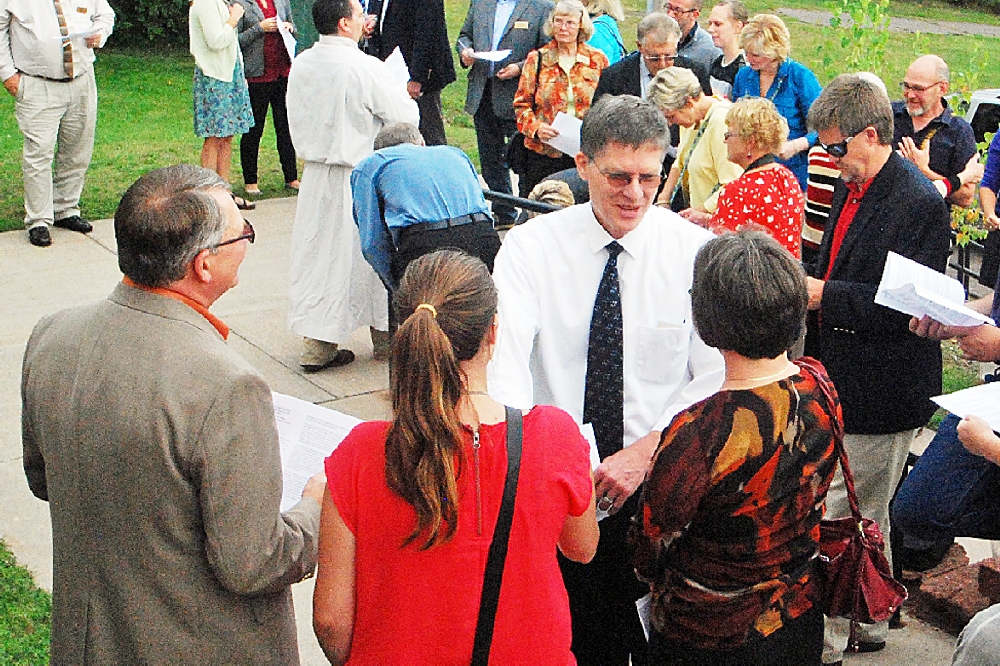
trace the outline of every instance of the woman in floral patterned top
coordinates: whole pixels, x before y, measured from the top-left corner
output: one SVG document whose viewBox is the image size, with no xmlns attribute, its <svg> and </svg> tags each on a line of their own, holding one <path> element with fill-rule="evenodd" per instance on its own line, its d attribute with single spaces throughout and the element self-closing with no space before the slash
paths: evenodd
<svg viewBox="0 0 1000 666">
<path fill-rule="evenodd" d="M 696 257 L 691 295 L 694 324 L 705 343 L 719 348 L 726 362 L 726 378 L 719 392 L 681 412 L 665 430 L 645 484 L 641 507 L 632 531 L 636 572 L 651 588 L 650 664 L 718 664 L 820 665 L 823 646 L 823 616 L 817 605 L 813 569 L 818 554 L 819 524 L 836 463 L 834 424 L 841 418 L 839 400 L 821 364 L 809 358 L 790 363 L 786 351 L 800 336 L 808 301 L 802 266 L 771 238 L 760 231 L 742 231 L 712 239 Z"/>
<path fill-rule="evenodd" d="M 554 6 L 545 29 L 553 38 L 547 45 L 529 53 L 523 67 L 518 89 L 513 102 L 519 132 L 523 133 L 527 158 L 524 174 L 519 177 L 519 195 L 526 198 L 533 188 L 547 176 L 576 165 L 573 158 L 542 142 L 558 137 L 558 131 L 551 126 L 558 112 L 562 112 L 582 119 L 589 109 L 602 70 L 608 66 L 608 59 L 601 51 L 584 43 L 593 35 L 594 28 L 588 13 L 579 0 L 562 0 Z"/>
<path fill-rule="evenodd" d="M 771 101 L 761 98 L 745 98 L 733 105 L 726 116 L 727 131 L 725 137 L 729 160 L 746 170 L 741 177 L 725 185 L 719 197 L 718 206 L 708 225 L 713 231 L 736 230 L 745 226 L 757 226 L 772 236 L 797 258 L 801 258 L 802 229 L 805 219 L 805 200 L 795 175 L 785 166 L 777 162 L 775 156 L 787 138 L 789 126 Z"/>
</svg>

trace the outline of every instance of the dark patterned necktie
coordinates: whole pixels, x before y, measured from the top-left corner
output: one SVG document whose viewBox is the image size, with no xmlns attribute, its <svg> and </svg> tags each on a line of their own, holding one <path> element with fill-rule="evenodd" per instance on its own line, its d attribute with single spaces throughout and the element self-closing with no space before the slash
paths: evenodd
<svg viewBox="0 0 1000 666">
<path fill-rule="evenodd" d="M 73 78 L 73 57 L 71 40 L 67 38 L 69 34 L 67 22 L 61 5 L 60 0 L 53 0 L 62 39 L 63 62 L 64 70 L 68 77 Z"/>
<path fill-rule="evenodd" d="M 592 316 L 588 349 L 583 416 L 583 421 L 592 423 L 601 460 L 622 449 L 624 428 L 623 419 L 624 390 L 623 385 L 623 348 L 622 315 L 617 258 L 623 249 L 617 242 L 613 241 L 606 246 L 609 255 L 597 293 Z"/>
</svg>

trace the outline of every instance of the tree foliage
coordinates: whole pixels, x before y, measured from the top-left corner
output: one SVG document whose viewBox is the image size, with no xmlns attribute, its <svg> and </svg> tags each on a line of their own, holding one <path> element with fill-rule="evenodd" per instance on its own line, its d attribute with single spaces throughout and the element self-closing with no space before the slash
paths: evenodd
<svg viewBox="0 0 1000 666">
<path fill-rule="evenodd" d="M 113 44 L 130 46 L 167 45 L 177 46 L 187 44 L 188 40 L 187 28 L 189 0 L 108 0 L 116 13 L 116 24 L 111 40 Z"/>
</svg>

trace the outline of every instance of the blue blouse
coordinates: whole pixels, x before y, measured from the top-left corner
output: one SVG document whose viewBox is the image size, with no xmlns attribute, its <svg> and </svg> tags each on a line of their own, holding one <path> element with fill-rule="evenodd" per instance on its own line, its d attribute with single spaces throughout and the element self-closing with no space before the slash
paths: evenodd
<svg viewBox="0 0 1000 666">
<path fill-rule="evenodd" d="M 606 14 L 602 14 L 592 19 L 595 31 L 587 44 L 602 51 L 607 57 L 610 65 L 616 64 L 625 54 L 625 49 L 617 22 L 614 18 Z"/>
<path fill-rule="evenodd" d="M 822 89 L 815 74 L 804 65 L 789 58 L 780 65 L 774 79 L 765 96 L 760 91 L 760 73 L 747 66 L 741 68 L 736 74 L 731 95 L 734 102 L 744 97 L 765 97 L 774 103 L 778 111 L 789 124 L 789 141 L 805 136 L 811 146 L 816 142 L 817 136 L 816 132 L 807 132 L 807 115 L 812 104 L 820 94 Z M 789 160 L 780 160 L 783 164 L 793 171 L 803 191 L 807 188 L 807 149 L 798 153 Z"/>
</svg>

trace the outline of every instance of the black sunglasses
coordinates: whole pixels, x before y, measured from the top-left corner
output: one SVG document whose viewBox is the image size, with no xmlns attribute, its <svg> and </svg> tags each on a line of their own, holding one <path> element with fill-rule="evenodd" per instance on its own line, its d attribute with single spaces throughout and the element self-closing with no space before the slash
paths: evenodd
<svg viewBox="0 0 1000 666">
<path fill-rule="evenodd" d="M 840 142 L 828 145 L 818 141 L 817 142 L 832 158 L 843 158 L 847 153 L 849 144 L 851 140 L 866 130 L 866 128 L 853 135 L 846 138 Z"/>
<path fill-rule="evenodd" d="M 244 218 L 244 226 L 242 234 L 234 238 L 210 246 L 205 249 L 216 249 L 223 246 L 239 242 L 239 241 L 246 240 L 253 244 L 255 240 L 255 231 L 250 222 Z"/>
</svg>

